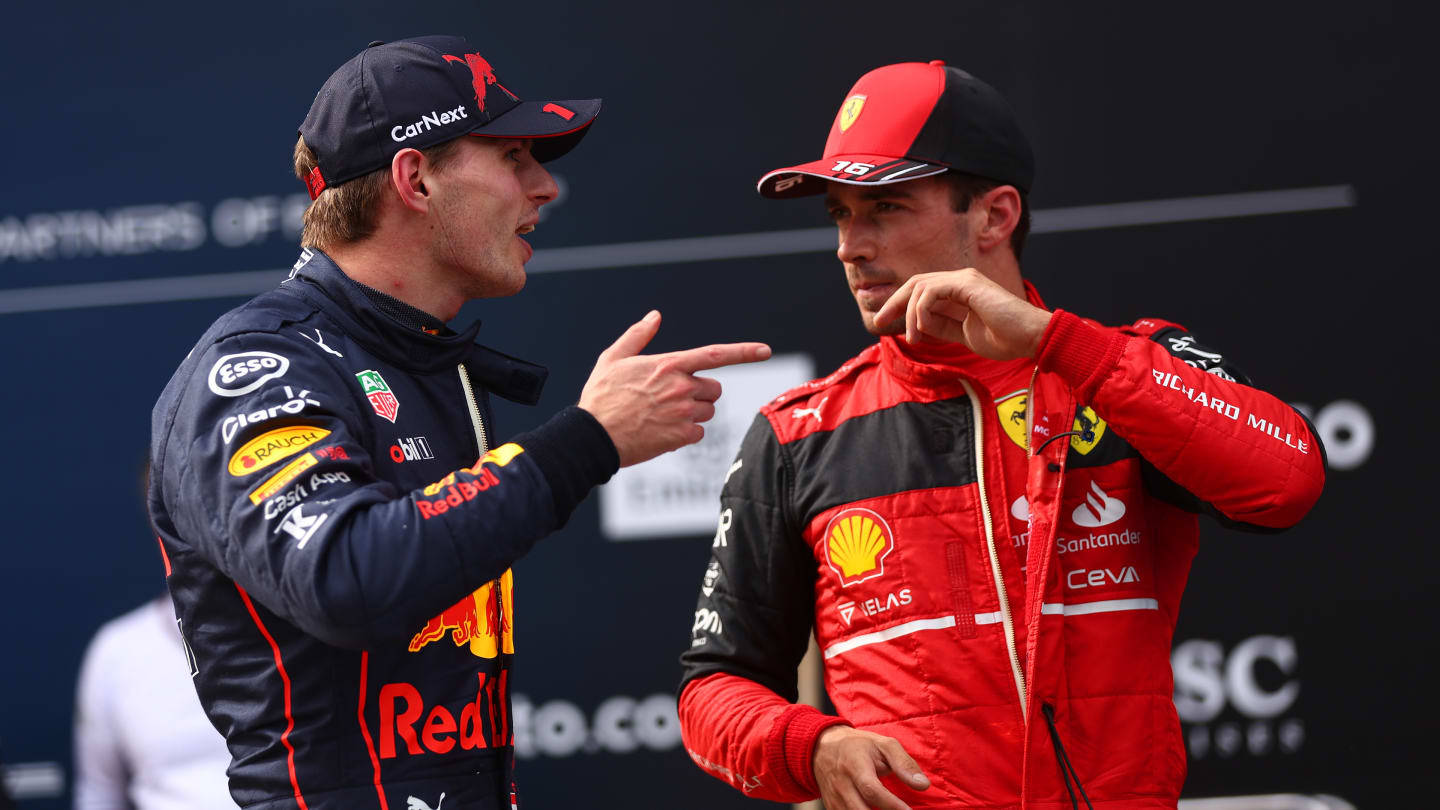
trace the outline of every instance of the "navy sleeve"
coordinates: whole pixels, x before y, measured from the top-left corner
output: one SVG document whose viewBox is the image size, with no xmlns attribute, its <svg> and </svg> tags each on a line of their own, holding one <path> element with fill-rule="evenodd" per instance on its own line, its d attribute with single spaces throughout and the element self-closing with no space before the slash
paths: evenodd
<svg viewBox="0 0 1440 810">
<path fill-rule="evenodd" d="M 593 419 L 571 410 L 430 485 L 406 492 L 378 478 L 361 431 L 369 429 L 355 392 L 336 371 L 274 333 L 250 333 L 229 337 L 205 350 L 183 390 L 168 431 L 157 448 L 160 498 L 174 533 L 273 612 L 330 645 L 359 648 L 395 643 L 482 583 L 500 576 L 541 538 L 559 526 L 589 489 L 613 474 L 614 447 Z"/>
</svg>

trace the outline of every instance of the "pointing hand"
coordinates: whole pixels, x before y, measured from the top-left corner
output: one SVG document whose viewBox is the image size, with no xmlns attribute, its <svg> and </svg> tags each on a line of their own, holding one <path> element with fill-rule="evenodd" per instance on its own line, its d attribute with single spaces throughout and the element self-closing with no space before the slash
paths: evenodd
<svg viewBox="0 0 1440 810">
<path fill-rule="evenodd" d="M 694 376 L 698 371 L 769 359 L 772 350 L 765 344 L 752 342 L 716 344 L 656 355 L 639 354 L 657 333 L 661 319 L 659 311 L 652 311 L 633 325 L 601 354 L 581 394 L 579 406 L 591 413 L 609 434 L 618 451 L 621 467 L 633 465 L 700 440 L 705 435 L 701 423 L 713 418 L 722 386 L 712 379 Z"/>
</svg>

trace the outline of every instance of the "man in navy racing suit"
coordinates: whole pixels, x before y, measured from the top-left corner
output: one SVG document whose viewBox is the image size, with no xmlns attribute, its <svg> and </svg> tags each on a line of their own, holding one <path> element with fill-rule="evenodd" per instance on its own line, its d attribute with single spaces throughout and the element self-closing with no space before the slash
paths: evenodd
<svg viewBox="0 0 1440 810">
<path fill-rule="evenodd" d="M 541 163 L 561 156 L 580 140 L 600 110 L 600 100 L 521 102 L 480 54 L 459 37 L 428 37 L 372 45 L 340 67 L 321 88 L 300 130 L 294 166 L 315 200 L 305 215 L 304 249 L 288 280 L 218 319 L 181 364 L 153 410 L 151 513 L 201 704 L 230 747 L 230 793 L 244 808 L 512 808 L 516 803 L 509 694 L 515 602 L 512 565 L 541 538 L 563 525 L 578 502 L 618 469 L 698 440 L 720 394 L 718 383 L 693 376 L 698 370 L 768 357 L 764 344 L 725 344 L 660 355 L 638 354 L 658 330 L 660 314 L 652 311 L 602 353 L 577 403 L 532 431 L 501 441 L 490 416 L 490 394 L 532 405 L 539 396 L 545 369 L 474 344 L 478 323 L 455 333 L 445 325 L 468 299 L 513 295 L 522 288 L 531 248 L 524 240 L 558 190 Z"/>
</svg>

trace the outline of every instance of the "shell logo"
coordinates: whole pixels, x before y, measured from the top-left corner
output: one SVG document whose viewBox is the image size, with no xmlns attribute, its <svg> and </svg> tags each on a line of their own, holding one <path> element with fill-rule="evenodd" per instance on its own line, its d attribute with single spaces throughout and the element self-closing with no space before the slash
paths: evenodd
<svg viewBox="0 0 1440 810">
<path fill-rule="evenodd" d="M 825 551 L 828 564 L 840 577 L 842 588 L 883 575 L 885 559 L 894 548 L 893 532 L 883 518 L 871 510 L 852 507 L 841 512 L 830 521 L 825 532 Z"/>
</svg>

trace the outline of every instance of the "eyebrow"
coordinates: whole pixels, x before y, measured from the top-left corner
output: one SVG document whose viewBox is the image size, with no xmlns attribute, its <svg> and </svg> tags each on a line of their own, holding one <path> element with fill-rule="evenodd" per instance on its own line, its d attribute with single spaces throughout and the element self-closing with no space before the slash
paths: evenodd
<svg viewBox="0 0 1440 810">
<path fill-rule="evenodd" d="M 875 201 L 889 199 L 911 199 L 915 196 L 909 191 L 899 187 L 901 183 L 893 187 L 886 186 L 864 189 L 859 196 L 865 201 Z M 827 195 L 825 201 L 827 208 L 841 205 L 840 199 L 832 195 Z"/>
</svg>

